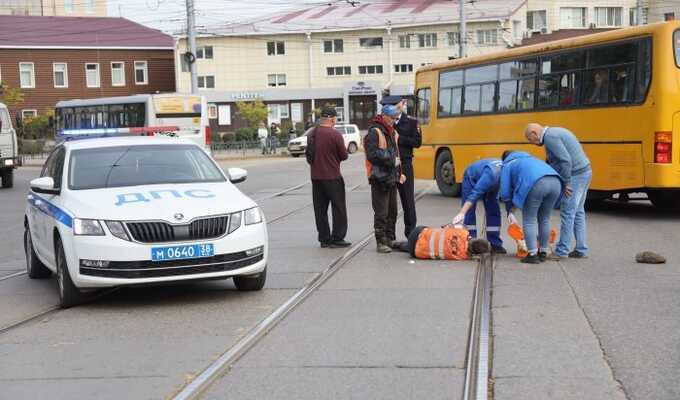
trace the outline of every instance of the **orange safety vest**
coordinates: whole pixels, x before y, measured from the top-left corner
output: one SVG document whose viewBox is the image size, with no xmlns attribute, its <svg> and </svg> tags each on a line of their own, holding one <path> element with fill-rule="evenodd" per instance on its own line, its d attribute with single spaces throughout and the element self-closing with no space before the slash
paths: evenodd
<svg viewBox="0 0 680 400">
<path fill-rule="evenodd" d="M 448 226 L 441 228 L 433 228 L 425 227 L 419 234 L 415 244 L 415 257 L 419 259 L 463 260 L 469 259 L 468 248 L 469 232 L 464 229 Z"/>
<path fill-rule="evenodd" d="M 380 128 L 374 127 L 370 130 L 375 130 L 378 136 L 378 147 L 381 149 L 387 149 L 387 143 L 385 135 Z M 365 165 L 367 177 L 370 178 L 372 171 L 372 163 L 366 157 L 365 161 Z M 398 153 L 398 134 L 395 129 L 394 133 L 395 141 L 395 145 L 397 148 L 397 155 Z M 365 143 L 366 139 L 370 133 L 369 129 L 369 133 L 364 138 L 364 149 L 366 148 Z"/>
</svg>

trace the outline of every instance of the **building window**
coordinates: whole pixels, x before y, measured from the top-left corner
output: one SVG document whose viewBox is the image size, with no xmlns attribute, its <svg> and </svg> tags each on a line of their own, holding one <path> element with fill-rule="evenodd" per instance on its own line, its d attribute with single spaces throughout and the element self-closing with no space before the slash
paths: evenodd
<svg viewBox="0 0 680 400">
<path fill-rule="evenodd" d="M 383 47 L 383 38 L 381 37 L 371 37 L 369 38 L 361 38 L 359 39 L 360 47 L 364 49 L 374 49 L 378 48 L 382 49 Z"/>
<path fill-rule="evenodd" d="M 64 9 L 65 13 L 69 14 L 74 12 L 73 0 L 64 0 Z"/>
<path fill-rule="evenodd" d="M 271 42 L 267 42 L 267 54 L 271 56 L 274 55 L 284 55 L 285 53 L 285 43 L 282 41 L 269 41 Z"/>
<path fill-rule="evenodd" d="M 87 0 L 85 1 L 86 11 L 89 15 L 90 14 L 94 13 L 95 9 L 95 0 Z"/>
<path fill-rule="evenodd" d="M 410 42 L 410 35 L 401 35 L 399 36 L 398 37 L 399 43 L 399 47 L 402 48 L 409 48 L 411 47 Z"/>
<path fill-rule="evenodd" d="M 208 118 L 211 119 L 216 119 L 218 118 L 217 105 L 213 104 L 208 104 Z"/>
<path fill-rule="evenodd" d="M 537 10 L 535 11 L 531 11 L 527 12 L 527 29 L 531 31 L 537 31 L 539 32 L 547 28 L 546 10 Z"/>
<path fill-rule="evenodd" d="M 269 74 L 268 77 L 268 86 L 271 87 L 286 86 L 286 75 L 284 74 Z"/>
<path fill-rule="evenodd" d="M 637 16 L 637 8 L 631 8 L 629 11 L 629 24 L 632 26 L 638 25 Z M 642 8 L 642 24 L 647 24 L 648 22 L 648 17 L 649 9 L 647 8 Z"/>
<path fill-rule="evenodd" d="M 436 33 L 429 33 L 425 34 L 418 34 L 418 43 L 420 48 L 436 48 L 437 46 L 437 37 Z"/>
<path fill-rule="evenodd" d="M 213 47 L 211 46 L 205 46 L 201 47 L 198 47 L 197 50 L 196 58 L 199 59 L 213 59 Z"/>
<path fill-rule="evenodd" d="M 267 104 L 268 112 L 268 119 L 271 121 L 279 121 L 282 119 L 286 119 L 290 118 L 289 109 L 288 104 Z"/>
<path fill-rule="evenodd" d="M 53 63 L 53 80 L 55 88 L 68 88 L 68 82 L 67 63 Z"/>
<path fill-rule="evenodd" d="M 494 30 L 478 30 L 477 33 L 478 43 L 480 44 L 493 45 L 497 45 L 498 35 L 497 30 L 493 29 Z"/>
<path fill-rule="evenodd" d="M 595 7 L 595 22 L 598 27 L 618 27 L 622 25 L 622 7 Z"/>
<path fill-rule="evenodd" d="M 21 88 L 35 88 L 35 80 L 34 67 L 34 63 L 30 62 L 23 63 L 19 63 L 20 75 L 20 84 Z"/>
<path fill-rule="evenodd" d="M 398 65 L 394 65 L 395 72 L 398 73 L 406 73 L 413 72 L 413 64 L 396 64 Z"/>
<path fill-rule="evenodd" d="M 447 36 L 448 46 L 453 47 L 459 45 L 460 41 L 460 36 L 459 32 L 447 32 Z"/>
<path fill-rule="evenodd" d="M 673 12 L 669 12 L 671 13 L 664 13 L 664 21 L 670 21 L 675 20 L 675 13 Z"/>
<path fill-rule="evenodd" d="M 383 66 L 381 65 L 368 65 L 366 66 L 359 66 L 358 68 L 359 70 L 359 74 L 364 75 L 369 74 L 382 74 L 383 72 Z"/>
<path fill-rule="evenodd" d="M 560 28 L 584 28 L 586 25 L 586 8 L 582 7 L 561 7 L 560 10 Z"/>
<path fill-rule="evenodd" d="M 346 76 L 351 75 L 351 67 L 349 66 L 341 66 L 339 67 L 327 67 L 327 76 Z"/>
<path fill-rule="evenodd" d="M 125 77 L 124 62 L 111 62 L 111 72 L 112 86 L 116 87 L 125 86 Z"/>
<path fill-rule="evenodd" d="M 89 63 L 85 65 L 86 73 L 86 86 L 89 88 L 96 88 L 100 87 L 100 82 L 99 63 Z"/>
<path fill-rule="evenodd" d="M 134 61 L 135 77 L 135 83 L 138 85 L 144 85 L 148 84 L 148 65 L 147 61 Z"/>
<path fill-rule="evenodd" d="M 336 39 L 334 40 L 324 40 L 323 44 L 324 52 L 325 53 L 343 53 L 344 51 L 344 43 L 342 39 Z"/>
<path fill-rule="evenodd" d="M 198 88 L 205 89 L 214 89 L 215 87 L 215 77 L 213 76 L 198 76 Z"/>
</svg>

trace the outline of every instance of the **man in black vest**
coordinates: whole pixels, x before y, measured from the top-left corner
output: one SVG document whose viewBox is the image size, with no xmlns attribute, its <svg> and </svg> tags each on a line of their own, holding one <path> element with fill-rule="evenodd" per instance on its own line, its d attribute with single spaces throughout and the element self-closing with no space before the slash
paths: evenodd
<svg viewBox="0 0 680 400">
<path fill-rule="evenodd" d="M 408 238 L 410 233 L 416 226 L 417 221 L 414 194 L 414 177 L 412 161 L 413 157 L 413 149 L 421 147 L 422 139 L 421 131 L 416 119 L 408 116 L 405 111 L 406 104 L 404 99 L 400 96 L 387 96 L 382 99 L 380 103 L 384 105 L 388 104 L 397 106 L 401 113 L 395 126 L 399 135 L 398 144 L 402 168 L 402 174 L 406 176 L 406 182 L 397 185 L 400 199 L 404 213 L 405 237 Z"/>
</svg>

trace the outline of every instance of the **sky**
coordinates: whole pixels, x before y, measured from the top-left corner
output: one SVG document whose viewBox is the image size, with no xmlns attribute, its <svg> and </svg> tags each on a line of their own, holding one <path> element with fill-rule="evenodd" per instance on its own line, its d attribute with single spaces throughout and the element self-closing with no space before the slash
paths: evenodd
<svg viewBox="0 0 680 400">
<path fill-rule="evenodd" d="M 223 24 L 249 20 L 284 10 L 295 9 L 306 5 L 327 4 L 330 0 L 325 1 L 321 0 L 194 0 L 197 16 L 197 28 L 199 32 L 217 28 Z M 108 15 L 114 17 L 121 16 L 151 27 L 162 30 L 170 34 L 176 34 L 182 31 L 186 22 L 186 0 L 108 0 Z"/>
</svg>

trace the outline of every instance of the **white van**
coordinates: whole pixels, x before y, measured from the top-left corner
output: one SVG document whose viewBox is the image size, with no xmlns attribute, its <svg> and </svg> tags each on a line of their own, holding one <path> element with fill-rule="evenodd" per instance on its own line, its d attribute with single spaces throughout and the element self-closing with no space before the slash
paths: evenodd
<svg viewBox="0 0 680 400">
<path fill-rule="evenodd" d="M 18 144 L 15 130 L 13 128 L 9 112 L 7 108 L 4 104 L 0 103 L 0 180 L 1 178 L 3 188 L 11 188 L 13 185 L 13 171 L 16 167 L 18 163 Z"/>
</svg>

